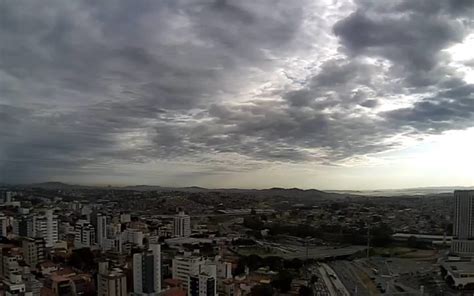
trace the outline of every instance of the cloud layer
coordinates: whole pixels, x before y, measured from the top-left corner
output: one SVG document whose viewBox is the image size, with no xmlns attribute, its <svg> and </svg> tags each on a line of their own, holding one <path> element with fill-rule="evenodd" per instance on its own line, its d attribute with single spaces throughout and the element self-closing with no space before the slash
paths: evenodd
<svg viewBox="0 0 474 296">
<path fill-rule="evenodd" d="M 409 0 L 384 2 L 373 0 L 343 1 L 266 1 L 197 0 L 149 1 L 45 1 L 20 0 L 0 2 L 0 182 L 24 182 L 90 174 L 127 174 L 113 170 L 117 167 L 157 164 L 156 171 L 161 170 L 160 163 L 194 164 L 200 168 L 195 171 L 180 167 L 168 174 L 232 172 L 248 171 L 277 164 L 343 164 L 370 154 L 404 146 L 407 139 L 472 127 L 474 116 L 474 87 L 459 68 L 472 69 L 472 61 L 453 62 L 453 56 L 446 49 L 463 42 L 473 31 L 474 5 L 472 1 L 451 0 L 447 1 Z"/>
</svg>

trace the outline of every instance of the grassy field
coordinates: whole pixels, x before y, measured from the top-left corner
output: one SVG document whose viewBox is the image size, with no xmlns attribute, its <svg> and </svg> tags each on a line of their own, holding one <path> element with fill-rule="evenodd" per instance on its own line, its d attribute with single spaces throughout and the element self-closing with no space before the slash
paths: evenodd
<svg viewBox="0 0 474 296">
<path fill-rule="evenodd" d="M 255 247 L 241 248 L 239 248 L 238 253 L 243 256 L 256 255 L 257 255 L 261 257 L 274 256 L 278 256 L 283 257 L 285 254 L 283 252 L 279 252 L 273 249 L 268 249 L 256 246 Z"/>
</svg>

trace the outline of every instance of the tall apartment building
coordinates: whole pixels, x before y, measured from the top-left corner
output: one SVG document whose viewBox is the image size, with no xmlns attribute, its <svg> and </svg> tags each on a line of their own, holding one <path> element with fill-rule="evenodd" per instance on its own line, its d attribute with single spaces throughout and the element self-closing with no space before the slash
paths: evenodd
<svg viewBox="0 0 474 296">
<path fill-rule="evenodd" d="M 453 230 L 453 239 L 451 247 L 451 252 L 457 255 L 461 256 L 474 257 L 474 190 L 460 190 L 454 192 L 455 204 Z"/>
<path fill-rule="evenodd" d="M 35 215 L 31 217 L 27 222 L 27 236 L 32 238 L 39 237 L 44 238 L 46 243 L 46 247 L 53 247 L 58 240 L 58 221 L 57 216 L 53 214 L 53 210 L 47 209 L 43 215 Z"/>
<path fill-rule="evenodd" d="M 74 227 L 75 234 L 74 243 L 75 248 L 84 248 L 92 246 L 95 242 L 95 230 L 92 224 L 85 220 L 81 220 L 77 221 Z"/>
<path fill-rule="evenodd" d="M 127 286 L 126 275 L 119 269 L 110 267 L 108 262 L 100 262 L 98 276 L 97 285 L 98 296 L 127 296 Z"/>
<path fill-rule="evenodd" d="M 97 235 L 96 233 L 97 244 L 102 247 L 103 247 L 105 239 L 107 238 L 107 216 L 102 214 L 98 214 L 97 217 Z"/>
<path fill-rule="evenodd" d="M 158 295 L 161 290 L 161 248 L 159 244 L 149 244 L 149 250 L 139 253 L 133 255 L 133 282 L 134 284 L 133 295 Z"/>
<path fill-rule="evenodd" d="M 0 236 L 6 237 L 7 235 L 8 218 L 5 215 L 1 214 L 0 215 Z"/>
<path fill-rule="evenodd" d="M 23 254 L 24 260 L 29 266 L 34 268 L 37 264 L 43 262 L 45 259 L 45 246 L 46 244 L 44 238 L 24 238 L 22 242 Z"/>
<path fill-rule="evenodd" d="M 185 214 L 184 211 L 180 211 L 177 215 L 174 216 L 173 225 L 173 235 L 176 237 L 186 237 L 191 235 L 191 229 L 190 216 Z"/>
<path fill-rule="evenodd" d="M 18 236 L 27 237 L 28 235 L 28 223 L 29 217 L 27 216 L 17 216 L 19 217 L 15 217 L 12 223 L 12 231 L 14 235 Z"/>
<path fill-rule="evenodd" d="M 12 202 L 13 200 L 13 198 L 15 194 L 16 193 L 8 191 L 4 193 L 6 194 L 5 195 L 4 202 L 7 203 L 7 204 Z"/>
</svg>

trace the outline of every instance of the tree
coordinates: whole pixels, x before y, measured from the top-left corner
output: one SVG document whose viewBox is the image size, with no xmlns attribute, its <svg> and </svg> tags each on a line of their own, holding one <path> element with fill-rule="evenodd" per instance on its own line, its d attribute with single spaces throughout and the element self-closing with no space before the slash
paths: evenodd
<svg viewBox="0 0 474 296">
<path fill-rule="evenodd" d="M 414 236 L 410 236 L 407 241 L 407 243 L 408 247 L 413 248 L 417 248 L 418 246 L 418 241 L 416 237 Z"/>
<path fill-rule="evenodd" d="M 299 258 L 295 258 L 291 260 L 285 260 L 284 265 L 285 268 L 293 269 L 298 270 L 303 266 L 303 264 L 302 260 L 298 259 Z"/>
<path fill-rule="evenodd" d="M 245 264 L 240 261 L 239 261 L 236 266 L 232 273 L 233 276 L 237 276 L 242 275 L 245 273 L 245 266 L 246 268 Z"/>
<path fill-rule="evenodd" d="M 260 284 L 259 285 L 255 285 L 251 290 L 251 295 L 254 296 L 273 296 L 273 290 L 271 286 L 270 285 Z"/>
<path fill-rule="evenodd" d="M 268 256 L 263 259 L 263 263 L 264 265 L 269 267 L 270 269 L 274 271 L 278 271 L 282 269 L 283 265 L 282 258 L 277 256 Z"/>
<path fill-rule="evenodd" d="M 306 286 L 301 286 L 298 292 L 299 296 L 313 296 L 313 290 L 310 288 Z"/>
<path fill-rule="evenodd" d="M 391 228 L 387 225 L 385 224 L 381 224 L 381 225 L 375 228 L 371 231 L 372 237 L 372 244 L 377 247 L 383 247 L 389 244 L 392 240 L 391 236 L 393 232 Z"/>
<path fill-rule="evenodd" d="M 272 285 L 276 288 L 280 290 L 280 292 L 285 293 L 291 290 L 291 284 L 293 280 L 293 278 L 291 274 L 287 271 L 285 270 L 281 270 L 283 271 L 280 271 L 277 277 L 272 281 Z"/>
<path fill-rule="evenodd" d="M 248 217 L 244 218 L 244 222 L 243 224 L 244 226 L 253 230 L 261 230 L 264 228 L 264 224 L 258 217 L 250 216 L 252 217 Z"/>
<path fill-rule="evenodd" d="M 90 249 L 88 248 L 80 248 L 82 249 L 73 250 L 73 251 L 68 260 L 68 264 L 71 266 L 84 271 L 89 271 L 93 270 L 96 266 L 95 262 L 94 261 L 94 255 Z"/>
<path fill-rule="evenodd" d="M 234 271 L 234 275 L 236 275 L 243 274 L 245 270 L 245 267 L 247 267 L 252 271 L 257 269 L 263 266 L 263 260 L 260 256 L 253 254 L 252 255 L 240 257 L 237 266 L 236 270 Z"/>
<path fill-rule="evenodd" d="M 446 279 L 446 283 L 447 283 L 449 287 L 454 288 L 455 288 L 455 282 L 452 276 L 448 276 Z"/>
</svg>

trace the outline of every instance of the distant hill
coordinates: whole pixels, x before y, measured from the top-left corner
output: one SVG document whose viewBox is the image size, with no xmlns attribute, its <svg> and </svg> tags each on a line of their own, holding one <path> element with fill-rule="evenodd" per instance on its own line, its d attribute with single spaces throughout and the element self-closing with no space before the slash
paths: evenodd
<svg viewBox="0 0 474 296">
<path fill-rule="evenodd" d="M 33 188 L 39 188 L 51 190 L 68 190 L 79 189 L 94 188 L 90 186 L 76 185 L 75 185 L 59 182 L 45 182 L 41 183 L 37 183 L 22 185 L 18 185 L 18 187 Z"/>
<path fill-rule="evenodd" d="M 39 183 L 20 185 L 14 187 L 27 188 L 40 188 L 50 190 L 68 190 L 91 189 L 109 189 L 120 190 L 143 191 L 152 191 L 169 192 L 174 191 L 196 193 L 213 192 L 234 193 L 267 196 L 294 197 L 309 198 L 307 197 L 335 198 L 365 196 L 388 196 L 421 196 L 426 195 L 449 194 L 456 190 L 461 190 L 474 189 L 474 187 L 456 187 L 452 186 L 411 188 L 403 189 L 371 190 L 327 190 L 323 191 L 315 189 L 285 188 L 275 187 L 267 189 L 250 189 L 228 188 L 222 188 L 212 189 L 195 186 L 187 187 L 169 187 L 148 185 L 118 186 L 96 186 L 76 185 L 59 182 L 46 182 Z"/>
<path fill-rule="evenodd" d="M 292 188 L 288 189 L 284 188 L 256 189 L 223 188 L 212 189 L 195 186 L 187 187 L 169 187 L 145 185 L 141 185 L 125 186 L 121 187 L 117 186 L 90 186 L 69 184 L 60 182 L 46 182 L 40 183 L 17 185 L 14 187 L 21 188 L 29 188 L 27 189 L 39 188 L 47 190 L 61 190 L 65 191 L 70 190 L 97 189 L 129 190 L 132 191 L 148 191 L 171 192 L 203 193 L 210 192 L 217 192 L 231 194 L 238 194 L 251 195 L 263 197 L 273 197 L 290 198 L 295 200 L 302 199 L 321 199 L 330 198 L 334 199 L 346 197 L 349 193 L 342 194 L 322 191 L 314 189 L 306 189 Z"/>
<path fill-rule="evenodd" d="M 326 192 L 329 192 L 343 194 L 348 194 L 370 196 L 415 196 L 432 195 L 441 194 L 452 193 L 456 190 L 474 190 L 474 186 L 469 187 L 457 186 L 459 187 L 451 186 L 442 186 L 438 187 L 424 187 L 416 188 L 398 189 L 376 190 L 330 190 Z"/>
</svg>

